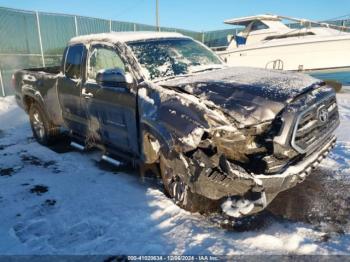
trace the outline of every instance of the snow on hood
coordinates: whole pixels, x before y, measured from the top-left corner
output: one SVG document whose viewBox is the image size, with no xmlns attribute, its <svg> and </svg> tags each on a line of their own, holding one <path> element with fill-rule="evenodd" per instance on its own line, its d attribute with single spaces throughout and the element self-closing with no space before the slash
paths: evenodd
<svg viewBox="0 0 350 262">
<path fill-rule="evenodd" d="M 246 125 L 250 125 L 274 119 L 277 114 L 292 100 L 297 96 L 307 91 L 317 85 L 321 81 L 304 74 L 244 67 L 231 67 L 223 69 L 210 71 L 160 82 L 157 84 L 164 86 L 176 87 L 199 98 L 204 102 L 209 101 L 222 108 L 222 110 L 228 113 L 238 121 Z"/>
<path fill-rule="evenodd" d="M 273 99 L 276 97 L 280 97 L 283 99 L 293 98 L 303 92 L 308 88 L 313 85 L 321 81 L 305 74 L 292 72 L 262 69 L 258 68 L 244 67 L 230 67 L 224 69 L 209 71 L 188 76 L 188 77 L 169 80 L 161 82 L 160 85 L 173 86 L 184 86 L 195 83 L 208 83 L 215 82 L 235 84 L 237 85 L 246 86 L 245 88 L 253 87 L 261 89 L 262 93 L 267 97 Z"/>
</svg>

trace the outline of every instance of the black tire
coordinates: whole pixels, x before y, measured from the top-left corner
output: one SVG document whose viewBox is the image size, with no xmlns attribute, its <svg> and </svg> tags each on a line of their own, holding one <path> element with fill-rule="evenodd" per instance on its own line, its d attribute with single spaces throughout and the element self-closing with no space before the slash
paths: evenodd
<svg viewBox="0 0 350 262">
<path fill-rule="evenodd" d="M 174 200 L 175 203 L 182 208 L 190 212 L 209 213 L 213 212 L 218 211 L 219 206 L 218 201 L 212 200 L 207 198 L 203 196 L 192 192 L 190 188 L 183 180 L 179 175 L 174 173 L 171 168 L 166 165 L 166 161 L 162 155 L 160 158 L 160 171 L 165 191 L 168 196 L 169 197 Z"/>
<path fill-rule="evenodd" d="M 50 145 L 55 142 L 55 141 L 58 137 L 60 133 L 60 128 L 52 124 L 52 122 L 48 120 L 45 113 L 38 103 L 34 103 L 30 106 L 29 113 L 30 122 L 34 138 L 41 144 L 46 146 Z"/>
</svg>

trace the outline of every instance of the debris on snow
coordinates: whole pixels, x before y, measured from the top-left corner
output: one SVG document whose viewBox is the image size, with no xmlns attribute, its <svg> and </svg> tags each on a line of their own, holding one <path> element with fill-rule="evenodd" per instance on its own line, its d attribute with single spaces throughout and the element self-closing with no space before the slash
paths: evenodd
<svg viewBox="0 0 350 262">
<path fill-rule="evenodd" d="M 47 192 L 48 192 L 48 187 L 44 185 L 36 185 L 29 190 L 31 191 L 29 192 L 34 193 L 38 195 L 41 195 Z"/>
</svg>

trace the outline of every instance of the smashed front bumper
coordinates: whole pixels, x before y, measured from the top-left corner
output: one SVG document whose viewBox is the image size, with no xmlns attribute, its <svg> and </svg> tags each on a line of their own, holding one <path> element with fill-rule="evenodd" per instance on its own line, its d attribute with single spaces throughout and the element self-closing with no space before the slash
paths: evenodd
<svg viewBox="0 0 350 262">
<path fill-rule="evenodd" d="M 272 193 L 277 191 L 280 192 L 288 189 L 305 180 L 306 176 L 310 174 L 312 170 L 316 168 L 324 158 L 326 158 L 329 153 L 335 145 L 336 139 L 334 136 L 318 150 L 301 161 L 295 165 L 292 165 L 280 174 L 270 175 L 255 175 L 255 177 L 261 180 L 265 189 L 265 192 L 270 192 Z"/>
<path fill-rule="evenodd" d="M 320 164 L 322 160 L 326 158 L 329 153 L 334 147 L 336 143 L 336 139 L 334 135 L 327 143 L 318 150 L 312 154 L 307 157 L 297 164 L 291 166 L 281 174 L 271 175 L 255 175 L 255 178 L 261 180 L 264 189 L 265 196 L 261 197 L 267 200 L 265 201 L 257 201 L 253 208 L 252 208 L 248 214 L 252 214 L 258 212 L 262 210 L 281 192 L 291 188 L 304 181 L 307 176 Z"/>
<path fill-rule="evenodd" d="M 241 169 L 237 170 L 230 162 L 226 160 L 227 170 L 228 171 L 225 175 L 212 173 L 208 176 L 204 175 L 200 175 L 195 181 L 189 181 L 190 187 L 192 191 L 213 200 L 222 200 L 221 205 L 223 212 L 231 216 L 236 217 L 244 216 L 256 213 L 262 210 L 276 197 L 278 193 L 293 187 L 304 180 L 320 163 L 328 154 L 335 145 L 336 139 L 333 135 L 317 150 L 294 165 L 289 166 L 284 172 L 272 175 L 254 174 L 249 174 Z"/>
</svg>

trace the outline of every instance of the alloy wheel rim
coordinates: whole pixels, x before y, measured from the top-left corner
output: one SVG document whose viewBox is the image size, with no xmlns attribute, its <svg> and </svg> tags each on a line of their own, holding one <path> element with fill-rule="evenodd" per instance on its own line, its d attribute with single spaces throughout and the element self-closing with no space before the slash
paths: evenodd
<svg viewBox="0 0 350 262">
<path fill-rule="evenodd" d="M 45 135 L 45 131 L 44 124 L 38 111 L 36 110 L 33 114 L 33 127 L 36 135 L 41 139 L 43 139 Z"/>
<path fill-rule="evenodd" d="M 181 202 L 184 200 L 185 186 L 184 182 L 182 180 L 179 176 L 175 176 L 170 179 L 169 187 L 171 194 L 174 199 L 176 203 Z"/>
</svg>

